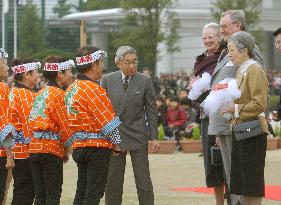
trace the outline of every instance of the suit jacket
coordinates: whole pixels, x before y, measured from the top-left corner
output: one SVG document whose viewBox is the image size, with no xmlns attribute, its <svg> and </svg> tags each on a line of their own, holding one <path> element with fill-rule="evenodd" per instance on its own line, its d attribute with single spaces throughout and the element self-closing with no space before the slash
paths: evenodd
<svg viewBox="0 0 281 205">
<path fill-rule="evenodd" d="M 259 118 L 264 132 L 268 134 L 268 129 L 267 122 L 264 116 L 259 116 L 261 113 L 266 111 L 267 105 L 267 99 L 269 88 L 268 80 L 264 71 L 259 64 L 255 63 L 248 67 L 247 71 L 243 72 L 239 69 L 236 76 L 238 86 L 241 91 L 241 97 L 235 100 L 235 104 L 239 104 L 238 105 L 239 118 L 232 121 L 233 124 L 237 124 L 253 119 Z"/>
<path fill-rule="evenodd" d="M 235 78 L 238 67 L 234 65 L 233 65 L 228 56 L 229 55 L 225 55 L 222 60 L 218 62 L 217 66 L 216 66 L 211 79 L 211 87 L 215 86 L 218 83 L 226 78 Z M 209 119 L 208 134 L 211 135 L 231 135 L 230 125 L 229 123 L 229 119 L 222 117 L 219 111 L 216 112 L 209 115 Z M 257 45 L 253 51 L 254 59 L 261 65 L 263 65 L 263 62 L 261 53 Z M 221 55 L 225 54 L 225 50 Z"/>
<path fill-rule="evenodd" d="M 158 135 L 158 120 L 156 104 L 156 100 L 153 87 L 152 79 L 143 74 L 137 72 L 135 75 L 130 78 L 129 84 L 126 93 L 124 91 L 122 79 L 121 75 L 121 71 L 117 71 L 104 75 L 101 81 L 101 86 L 106 90 L 111 101 L 114 109 L 117 114 L 122 122 L 119 128 L 121 138 L 121 142 L 120 147 L 125 150 L 136 150 L 147 149 L 147 144 L 149 139 L 156 139 Z"/>
</svg>

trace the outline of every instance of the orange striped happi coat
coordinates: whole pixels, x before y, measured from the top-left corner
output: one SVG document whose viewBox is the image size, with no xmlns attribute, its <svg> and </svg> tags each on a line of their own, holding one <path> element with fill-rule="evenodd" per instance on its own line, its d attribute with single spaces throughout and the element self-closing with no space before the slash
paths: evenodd
<svg viewBox="0 0 281 205">
<path fill-rule="evenodd" d="M 35 99 L 33 107 L 29 117 L 29 123 L 31 127 L 34 132 L 43 131 L 49 131 L 53 133 L 57 133 L 59 136 L 59 140 L 49 139 L 40 139 L 33 137 L 29 146 L 29 153 L 50 153 L 63 158 L 65 150 L 64 143 L 71 138 L 71 133 L 68 126 L 66 108 L 64 101 L 65 94 L 63 90 L 57 87 L 53 86 L 47 86 L 39 91 Z"/>
<path fill-rule="evenodd" d="M 17 159 L 24 159 L 28 158 L 29 154 L 28 153 L 29 145 L 28 141 L 31 139 L 32 135 L 32 131 L 29 124 L 28 119 L 35 97 L 35 93 L 23 85 L 16 82 L 15 83 L 15 87 L 11 89 L 10 96 L 10 113 L 12 125 L 15 127 L 17 133 L 20 132 L 23 136 L 23 137 L 26 142 L 24 143 L 20 142 L 20 143 L 16 141 L 16 143 L 13 147 L 14 158 Z M 18 134 L 16 134 L 17 136 L 14 136 L 15 140 L 17 138 Z"/>
<path fill-rule="evenodd" d="M 96 83 L 92 81 L 84 75 L 80 75 L 80 77 L 72 83 L 67 90 L 65 99 L 67 107 L 68 115 L 68 119 L 70 130 L 75 133 L 78 132 L 96 133 L 100 133 L 103 131 L 101 129 L 107 125 L 111 121 L 116 117 L 111 102 L 107 96 L 106 91 L 100 86 Z M 73 146 L 74 148 L 85 147 L 106 147 L 111 148 L 112 146 L 111 142 L 106 139 L 87 139 L 83 140 L 76 140 Z"/>
<path fill-rule="evenodd" d="M 7 84 L 0 82 L 0 132 L 9 124 L 11 120 L 10 121 L 9 114 L 9 94 L 10 90 Z M 5 149 L 1 147 L 0 150 L 0 157 L 2 157 L 6 156 L 6 154 Z"/>
</svg>

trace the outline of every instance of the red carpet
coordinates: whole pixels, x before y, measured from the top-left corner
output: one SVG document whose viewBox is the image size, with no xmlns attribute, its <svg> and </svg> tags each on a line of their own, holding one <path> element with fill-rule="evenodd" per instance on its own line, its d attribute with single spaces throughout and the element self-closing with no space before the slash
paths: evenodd
<svg viewBox="0 0 281 205">
<path fill-rule="evenodd" d="M 265 192 L 265 198 L 270 200 L 274 200 L 281 201 L 281 186 L 276 186 L 266 185 Z M 188 188 L 174 188 L 173 191 L 182 191 L 195 192 L 209 194 L 214 194 L 213 190 L 212 188 L 200 187 L 192 187 Z"/>
</svg>

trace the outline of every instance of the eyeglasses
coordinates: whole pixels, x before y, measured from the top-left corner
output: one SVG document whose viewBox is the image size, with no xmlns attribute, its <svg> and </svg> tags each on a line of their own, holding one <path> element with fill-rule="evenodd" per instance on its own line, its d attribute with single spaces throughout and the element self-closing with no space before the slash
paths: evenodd
<svg viewBox="0 0 281 205">
<path fill-rule="evenodd" d="M 236 22 L 231 22 L 233 23 L 223 24 L 219 26 L 221 29 L 224 29 L 231 25 L 235 23 L 238 23 Z"/>
<path fill-rule="evenodd" d="M 132 62 L 126 61 L 122 62 L 127 66 L 134 65 L 132 66 L 137 66 L 139 62 L 138 60 Z"/>
</svg>

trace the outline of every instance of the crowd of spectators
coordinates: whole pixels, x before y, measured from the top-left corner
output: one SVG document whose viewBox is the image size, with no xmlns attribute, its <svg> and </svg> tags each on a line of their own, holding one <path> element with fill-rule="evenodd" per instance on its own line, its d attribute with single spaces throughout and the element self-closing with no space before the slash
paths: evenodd
<svg viewBox="0 0 281 205">
<path fill-rule="evenodd" d="M 164 133 L 166 139 L 175 139 L 177 142 L 177 146 L 180 147 L 179 141 L 184 138 L 190 138 L 194 136 L 193 132 L 194 128 L 199 129 L 198 105 L 194 103 L 188 99 L 188 90 L 185 88 L 188 86 L 190 79 L 190 75 L 184 72 L 177 72 L 173 73 L 160 73 L 158 77 L 153 78 L 153 82 L 155 93 L 157 97 L 156 103 L 158 111 L 158 120 L 159 128 L 162 129 Z M 148 72 L 144 71 L 145 74 L 149 74 Z"/>
</svg>

